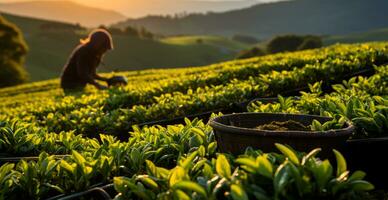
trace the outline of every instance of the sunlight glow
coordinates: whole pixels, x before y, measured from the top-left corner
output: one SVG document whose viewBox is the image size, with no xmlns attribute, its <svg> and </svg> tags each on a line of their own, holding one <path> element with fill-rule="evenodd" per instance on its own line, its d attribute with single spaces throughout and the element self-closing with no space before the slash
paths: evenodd
<svg viewBox="0 0 388 200">
<path fill-rule="evenodd" d="M 110 1 L 102 0 L 71 0 L 74 2 L 88 6 L 117 11 L 126 16 L 131 17 L 139 17 L 151 14 L 170 14 L 186 12 L 205 12 L 212 11 L 217 12 L 229 10 L 246 7 L 259 3 L 264 3 L 278 1 L 280 0 L 108 0 Z M 31 1 L 35 0 L 0 0 L 0 3 L 20 2 Z M 47 1 L 66 1 L 64 0 L 44 0 Z"/>
</svg>

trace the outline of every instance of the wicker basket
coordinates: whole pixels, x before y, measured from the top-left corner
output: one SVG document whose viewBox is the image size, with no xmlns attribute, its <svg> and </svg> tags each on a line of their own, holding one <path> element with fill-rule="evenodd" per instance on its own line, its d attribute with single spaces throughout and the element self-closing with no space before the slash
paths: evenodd
<svg viewBox="0 0 388 200">
<path fill-rule="evenodd" d="M 306 152 L 318 147 L 321 147 L 323 150 L 322 154 L 330 155 L 333 148 L 340 149 L 344 146 L 346 140 L 350 137 L 354 130 L 354 126 L 348 123 L 344 129 L 332 130 L 319 132 L 315 131 L 271 131 L 254 129 L 260 125 L 267 124 L 273 121 L 286 121 L 291 120 L 299 122 L 306 126 L 311 124 L 314 119 L 320 121 L 321 123 L 332 120 L 332 118 L 309 115 L 286 114 L 262 113 L 239 113 L 237 114 L 231 114 L 213 118 L 210 123 L 214 130 L 219 149 L 222 152 L 228 152 L 236 155 L 244 152 L 247 147 L 251 147 L 263 150 L 265 152 L 272 152 L 276 150 L 274 144 L 277 143 L 288 144 L 297 150 Z"/>
</svg>

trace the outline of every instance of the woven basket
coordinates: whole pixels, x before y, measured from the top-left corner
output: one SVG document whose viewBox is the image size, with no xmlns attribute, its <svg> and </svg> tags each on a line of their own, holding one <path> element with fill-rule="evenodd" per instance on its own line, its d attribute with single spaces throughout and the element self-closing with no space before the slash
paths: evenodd
<svg viewBox="0 0 388 200">
<path fill-rule="evenodd" d="M 252 147 L 256 149 L 260 149 L 266 152 L 276 152 L 275 143 L 287 144 L 297 150 L 306 152 L 318 147 L 322 148 L 322 154 L 332 154 L 331 149 L 335 148 L 340 149 L 343 147 L 346 141 L 352 134 L 354 130 L 354 126 L 348 123 L 347 123 L 343 129 L 324 131 L 279 131 L 259 130 L 254 128 L 257 126 L 270 123 L 273 121 L 282 121 L 280 122 L 291 120 L 299 122 L 306 126 L 310 125 L 315 118 L 322 123 L 332 120 L 332 118 L 309 115 L 262 113 L 239 113 L 237 114 L 231 114 L 218 117 L 211 119 L 209 123 L 213 127 L 218 145 L 220 151 L 231 153 L 237 155 L 244 152 L 247 147 Z"/>
</svg>

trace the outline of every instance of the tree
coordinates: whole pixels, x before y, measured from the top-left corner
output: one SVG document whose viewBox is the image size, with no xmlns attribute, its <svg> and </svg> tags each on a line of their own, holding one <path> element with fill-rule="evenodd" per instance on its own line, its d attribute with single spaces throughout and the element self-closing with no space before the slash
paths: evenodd
<svg viewBox="0 0 388 200">
<path fill-rule="evenodd" d="M 125 33 L 126 34 L 130 36 L 137 37 L 139 37 L 139 32 L 136 28 L 129 26 L 127 26 L 124 31 Z"/>
<path fill-rule="evenodd" d="M 196 38 L 196 43 L 199 44 L 203 44 L 204 42 L 202 38 L 198 38 L 197 40 Z"/>
<path fill-rule="evenodd" d="M 302 50 L 311 49 L 319 48 L 323 46 L 323 43 L 321 38 L 316 36 L 310 36 L 306 38 L 305 39 L 302 44 L 299 45 L 298 50 Z"/>
<path fill-rule="evenodd" d="M 244 50 L 239 53 L 236 58 L 239 59 L 244 59 L 253 57 L 262 56 L 266 54 L 265 51 L 264 51 L 258 47 L 254 47 L 248 50 Z"/>
<path fill-rule="evenodd" d="M 149 31 L 143 27 L 141 27 L 139 31 L 139 34 L 141 38 L 148 39 L 152 39 L 154 38 L 154 34 Z"/>
<path fill-rule="evenodd" d="M 11 86 L 23 83 L 28 79 L 28 75 L 24 68 L 19 64 L 14 61 L 10 60 L 8 60 L 0 59 L 0 88 L 3 87 Z"/>
<path fill-rule="evenodd" d="M 300 50 L 318 48 L 322 47 L 322 41 L 320 37 L 311 35 L 302 36 L 298 35 L 284 35 L 282 36 L 278 36 L 274 38 L 268 43 L 267 48 L 268 53 L 289 52 Z"/>
<path fill-rule="evenodd" d="M 27 81 L 28 75 L 23 66 L 25 58 L 25 56 L 28 52 L 28 48 L 23 38 L 21 31 L 13 24 L 8 21 L 0 15 L 0 87 L 10 86 L 22 83 Z"/>
<path fill-rule="evenodd" d="M 291 35 L 284 35 L 282 36 L 278 36 L 274 38 L 268 43 L 267 47 L 267 51 L 270 53 L 276 53 L 281 52 L 294 51 L 303 43 L 304 39 L 304 37 L 303 36 Z"/>
</svg>

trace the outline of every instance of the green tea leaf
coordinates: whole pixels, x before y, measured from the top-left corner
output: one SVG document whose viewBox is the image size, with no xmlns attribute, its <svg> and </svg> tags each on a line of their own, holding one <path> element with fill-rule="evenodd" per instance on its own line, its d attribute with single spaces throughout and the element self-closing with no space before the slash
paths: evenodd
<svg viewBox="0 0 388 200">
<path fill-rule="evenodd" d="M 314 119 L 312 122 L 311 126 L 311 130 L 314 131 L 323 131 L 324 129 L 323 125 L 317 120 Z"/>
<path fill-rule="evenodd" d="M 295 164 L 299 165 L 300 163 L 299 159 L 295 152 L 291 149 L 287 147 L 284 145 L 277 143 L 275 145 L 282 153 L 284 155 L 288 158 L 291 159 L 289 160 Z"/>
<path fill-rule="evenodd" d="M 157 168 L 153 162 L 149 160 L 146 160 L 146 166 L 148 174 L 152 175 L 150 176 L 154 176 L 157 177 L 158 176 L 158 172 Z"/>
<path fill-rule="evenodd" d="M 374 190 L 375 187 L 370 183 L 366 181 L 362 180 L 356 180 L 350 183 L 350 184 L 353 191 L 369 191 Z"/>
<path fill-rule="evenodd" d="M 231 187 L 231 195 L 234 200 L 247 200 L 249 199 L 248 196 L 244 190 L 241 186 L 236 184 L 232 184 Z"/>
<path fill-rule="evenodd" d="M 78 165 L 84 165 L 84 164 L 86 161 L 84 157 L 79 153 L 77 151 L 73 150 L 72 153 L 73 156 L 75 161 Z"/>
<path fill-rule="evenodd" d="M 191 167 L 193 163 L 193 160 L 197 157 L 198 153 L 198 151 L 196 151 L 192 153 L 185 159 L 184 160 L 180 165 L 182 168 L 187 169 Z"/>
<path fill-rule="evenodd" d="M 175 189 L 177 190 L 174 190 L 174 194 L 176 198 L 176 199 L 181 200 L 191 200 L 190 196 L 186 194 L 186 193 L 179 189 Z"/>
<path fill-rule="evenodd" d="M 204 132 L 200 129 L 195 127 L 191 128 L 191 131 L 200 136 L 203 138 L 207 137 L 206 136 Z"/>
<path fill-rule="evenodd" d="M 273 167 L 270 161 L 268 160 L 266 155 L 262 155 L 262 156 L 257 157 L 256 162 L 258 166 L 257 171 L 262 175 L 268 178 L 272 179 L 273 171 Z"/>
<path fill-rule="evenodd" d="M 333 150 L 333 151 L 335 155 L 337 163 L 337 177 L 344 173 L 346 170 L 347 172 L 347 166 L 346 161 L 342 154 L 338 151 L 334 149 Z"/>
<path fill-rule="evenodd" d="M 273 182 L 274 186 L 275 194 L 275 198 L 285 192 L 285 189 L 287 186 L 291 181 L 291 173 L 287 162 L 289 161 L 286 161 L 286 162 L 281 165 L 280 165 L 275 174 Z"/>
<path fill-rule="evenodd" d="M 214 153 L 215 152 L 217 147 L 217 143 L 215 142 L 213 142 L 209 144 L 208 147 L 208 152 L 210 155 Z"/>
<path fill-rule="evenodd" d="M 169 177 L 169 183 L 170 187 L 172 187 L 177 183 L 181 181 L 186 179 L 188 175 L 186 173 L 184 169 L 185 168 L 183 168 L 179 166 L 178 166 L 173 169 L 172 170 Z"/>
<path fill-rule="evenodd" d="M 364 179 L 364 178 L 366 175 L 366 173 L 362 171 L 356 171 L 349 177 L 348 181 L 350 182 L 358 180 L 360 180 Z"/>
<path fill-rule="evenodd" d="M 62 160 L 61 161 L 60 166 L 71 173 L 73 173 L 75 169 L 75 167 L 74 167 L 67 162 L 68 161 Z"/>
<path fill-rule="evenodd" d="M 145 175 L 141 175 L 137 177 L 140 181 L 149 187 L 155 190 L 158 190 L 159 188 L 157 183 L 152 179 L 149 176 Z"/>
<path fill-rule="evenodd" d="M 305 156 L 302 158 L 302 160 L 301 165 L 305 165 L 307 162 L 308 161 L 312 158 L 314 158 L 321 150 L 321 148 L 317 148 L 311 151 Z"/>
<path fill-rule="evenodd" d="M 239 158 L 234 161 L 242 166 L 242 168 L 243 168 L 247 170 L 252 173 L 256 171 L 257 171 L 257 167 L 258 167 L 257 163 L 253 160 L 249 158 Z"/>
<path fill-rule="evenodd" d="M 136 185 L 133 184 L 129 178 L 125 177 L 114 177 L 113 180 L 115 190 L 119 192 L 124 193 L 131 188 L 136 188 Z"/>
<path fill-rule="evenodd" d="M 176 189 L 188 190 L 196 192 L 201 195 L 205 197 L 207 196 L 205 189 L 198 184 L 194 182 L 190 181 L 181 181 L 174 184 L 173 188 Z"/>
<path fill-rule="evenodd" d="M 225 156 L 222 154 L 220 154 L 217 159 L 216 162 L 216 172 L 222 177 L 229 179 L 231 176 L 231 168 L 229 163 Z"/>
<path fill-rule="evenodd" d="M 319 190 L 322 191 L 325 187 L 328 182 L 331 178 L 333 174 L 333 168 L 328 160 L 325 160 L 321 163 L 319 163 L 310 168 L 311 169 L 316 180 Z"/>
</svg>

